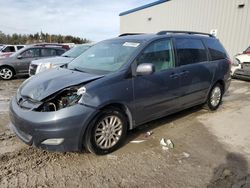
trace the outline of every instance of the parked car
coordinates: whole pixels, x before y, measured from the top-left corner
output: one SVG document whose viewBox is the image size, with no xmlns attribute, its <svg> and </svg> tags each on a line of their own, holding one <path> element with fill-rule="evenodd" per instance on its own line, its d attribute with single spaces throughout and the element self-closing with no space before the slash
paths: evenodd
<svg viewBox="0 0 250 188">
<path fill-rule="evenodd" d="M 247 80 L 250 80 L 250 69 L 249 71 L 250 65 L 250 47 L 248 47 L 248 48 L 241 53 L 240 53 L 234 57 L 233 65 L 232 68 L 231 73 L 232 71 L 232 77 L 235 78 Z"/>
<path fill-rule="evenodd" d="M 230 73 L 231 62 L 226 52 L 218 40 L 209 34 L 189 32 L 163 31 L 156 34 L 135 35 L 118 37 L 98 43 L 86 51 L 63 68 L 59 67 L 31 77 L 21 85 L 10 103 L 10 109 L 11 127 L 19 138 L 25 143 L 49 150 L 58 151 L 79 151 L 84 146 L 87 150 L 96 154 L 107 154 L 119 148 L 126 137 L 127 131 L 147 122 L 197 105 L 206 103 L 209 109 L 216 110 L 221 103 L 223 94 L 227 91 L 231 80 Z"/>
<path fill-rule="evenodd" d="M 28 75 L 29 73 L 29 66 L 32 60 L 61 55 L 65 52 L 65 49 L 56 47 L 33 46 L 32 46 L 28 46 L 24 48 L 23 48 L 10 56 L 10 57 L 4 59 L 0 59 L 0 78 L 5 80 L 9 80 L 13 78 L 16 75 Z"/>
<path fill-rule="evenodd" d="M 70 62 L 74 59 L 80 55 L 85 51 L 93 45 L 91 44 L 81 44 L 83 45 L 78 45 L 74 47 L 60 56 L 43 59 L 37 60 L 32 61 L 29 68 L 29 75 L 31 76 L 39 73 L 49 69 L 64 65 Z"/>
<path fill-rule="evenodd" d="M 0 45 L 0 59 L 8 57 L 12 54 L 21 49 L 26 46 L 24 45 Z"/>
</svg>

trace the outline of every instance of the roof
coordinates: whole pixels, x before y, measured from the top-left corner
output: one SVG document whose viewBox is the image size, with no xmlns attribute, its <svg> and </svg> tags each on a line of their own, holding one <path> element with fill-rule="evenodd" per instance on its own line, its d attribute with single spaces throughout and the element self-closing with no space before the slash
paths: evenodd
<svg viewBox="0 0 250 188">
<path fill-rule="evenodd" d="M 119 16 L 123 16 L 137 11 L 151 7 L 159 4 L 164 3 L 170 0 L 160 0 L 153 2 L 139 7 L 132 9 L 129 10 L 121 13 L 120 12 Z"/>
</svg>

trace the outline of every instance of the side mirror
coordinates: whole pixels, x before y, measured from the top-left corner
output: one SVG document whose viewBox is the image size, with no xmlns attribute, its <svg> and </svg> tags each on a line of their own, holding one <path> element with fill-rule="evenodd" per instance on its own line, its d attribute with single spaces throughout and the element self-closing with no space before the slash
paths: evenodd
<svg viewBox="0 0 250 188">
<path fill-rule="evenodd" d="M 140 64 L 137 66 L 136 73 L 138 75 L 149 75 L 155 72 L 155 66 L 153 64 L 149 63 L 142 63 L 144 64 Z"/>
<path fill-rule="evenodd" d="M 22 59 L 23 58 L 22 55 L 18 55 L 17 58 L 18 59 Z"/>
</svg>

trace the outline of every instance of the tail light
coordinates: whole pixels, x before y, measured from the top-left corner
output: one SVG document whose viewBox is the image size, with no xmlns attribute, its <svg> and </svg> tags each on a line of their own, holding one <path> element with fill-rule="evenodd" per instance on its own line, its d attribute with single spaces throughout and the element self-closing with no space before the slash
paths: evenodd
<svg viewBox="0 0 250 188">
<path fill-rule="evenodd" d="M 243 54 L 250 54 L 250 51 L 244 51 Z"/>
</svg>

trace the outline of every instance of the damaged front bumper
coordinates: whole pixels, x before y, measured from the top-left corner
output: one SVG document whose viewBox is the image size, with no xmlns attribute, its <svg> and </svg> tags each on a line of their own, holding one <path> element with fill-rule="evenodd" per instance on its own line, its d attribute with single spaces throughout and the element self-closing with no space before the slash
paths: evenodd
<svg viewBox="0 0 250 188">
<path fill-rule="evenodd" d="M 53 151 L 60 151 L 64 152 L 69 151 L 80 151 L 82 148 L 82 139 L 85 130 L 90 121 L 96 112 L 95 108 L 84 106 L 86 105 L 78 104 L 57 111 L 49 112 L 40 112 L 24 109 L 17 104 L 16 97 L 13 97 L 10 103 L 10 110 L 11 128 L 22 141 L 29 145 L 34 145 L 40 148 Z"/>
</svg>

